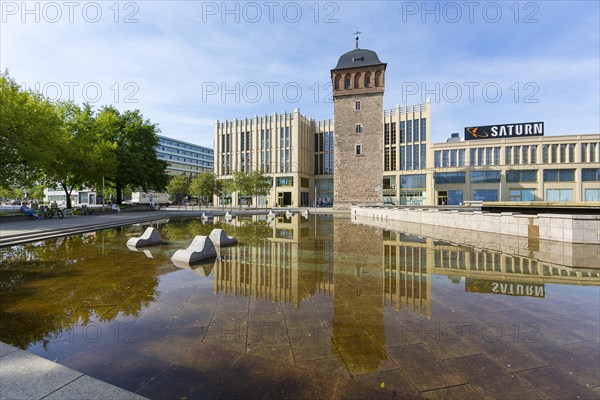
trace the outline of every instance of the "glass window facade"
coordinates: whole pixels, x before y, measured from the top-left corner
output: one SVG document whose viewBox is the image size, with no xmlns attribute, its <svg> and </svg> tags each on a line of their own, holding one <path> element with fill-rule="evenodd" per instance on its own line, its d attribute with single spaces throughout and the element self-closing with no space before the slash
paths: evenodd
<svg viewBox="0 0 600 400">
<path fill-rule="evenodd" d="M 472 171 L 470 174 L 470 183 L 496 183 L 500 182 L 500 171 Z"/>
<path fill-rule="evenodd" d="M 415 174 L 413 175 L 404 175 L 400 176 L 400 188 L 403 189 L 426 188 L 426 174 Z"/>
<path fill-rule="evenodd" d="M 544 170 L 543 175 L 543 182 L 557 182 L 574 181 L 574 175 L 575 169 L 547 169 L 549 170 Z"/>
<path fill-rule="evenodd" d="M 582 171 L 582 181 L 600 181 L 600 168 L 584 168 Z"/>
<path fill-rule="evenodd" d="M 587 188 L 589 189 L 585 189 L 585 194 L 584 201 L 593 201 L 597 202 L 600 201 L 600 189 L 590 188 L 592 189 Z"/>
<path fill-rule="evenodd" d="M 498 201 L 498 190 L 480 189 L 482 190 L 474 190 L 473 193 L 473 200 L 478 201 Z"/>
<path fill-rule="evenodd" d="M 293 186 L 293 177 L 277 177 L 276 180 L 276 186 Z"/>
<path fill-rule="evenodd" d="M 533 189 L 511 189 L 509 192 L 509 200 L 512 201 L 535 201 L 535 190 Z"/>
<path fill-rule="evenodd" d="M 506 182 L 537 182 L 537 170 L 510 170 L 506 172 Z"/>
<path fill-rule="evenodd" d="M 213 171 L 214 165 L 214 150 L 212 149 L 157 135 L 158 139 L 158 144 L 155 148 L 157 158 L 168 162 L 167 170 L 170 174 L 179 175 L 183 173 L 187 175 L 194 175 L 206 171 Z M 223 148 L 227 143 L 224 135 L 222 140 Z"/>
<path fill-rule="evenodd" d="M 466 172 L 437 172 L 434 175 L 435 184 L 461 183 L 466 183 Z"/>
<path fill-rule="evenodd" d="M 546 189 L 546 201 L 551 202 L 569 202 L 573 200 L 572 193 L 572 189 Z"/>
<path fill-rule="evenodd" d="M 463 201 L 463 191 L 461 190 L 449 190 L 447 191 L 448 197 L 448 205 L 461 205 Z"/>
</svg>

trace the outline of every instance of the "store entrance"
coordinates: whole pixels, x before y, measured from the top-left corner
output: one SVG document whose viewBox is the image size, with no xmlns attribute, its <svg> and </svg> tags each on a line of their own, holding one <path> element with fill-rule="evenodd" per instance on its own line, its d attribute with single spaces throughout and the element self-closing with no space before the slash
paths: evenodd
<svg viewBox="0 0 600 400">
<path fill-rule="evenodd" d="M 291 206 L 292 203 L 291 198 L 291 192 L 279 192 L 278 195 L 278 206 L 281 207 Z"/>
<path fill-rule="evenodd" d="M 437 200 L 437 204 L 440 205 L 447 205 L 448 203 L 448 195 L 447 191 L 439 191 L 438 193 Z"/>
</svg>

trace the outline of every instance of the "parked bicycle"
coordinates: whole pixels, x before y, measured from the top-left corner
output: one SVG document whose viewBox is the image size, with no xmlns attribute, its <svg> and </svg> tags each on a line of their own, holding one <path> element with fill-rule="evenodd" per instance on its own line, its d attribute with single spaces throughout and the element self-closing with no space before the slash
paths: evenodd
<svg viewBox="0 0 600 400">
<path fill-rule="evenodd" d="M 44 217 L 50 219 L 54 217 L 56 215 L 59 219 L 63 219 L 64 215 L 63 211 L 57 208 L 48 208 L 45 210 Z"/>
</svg>

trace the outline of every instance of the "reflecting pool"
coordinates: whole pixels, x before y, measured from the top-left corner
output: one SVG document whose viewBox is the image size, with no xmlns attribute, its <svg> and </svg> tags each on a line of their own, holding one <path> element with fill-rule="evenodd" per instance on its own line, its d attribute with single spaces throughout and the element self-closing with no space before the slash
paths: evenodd
<svg viewBox="0 0 600 400">
<path fill-rule="evenodd" d="M 549 262 L 524 251 L 493 250 L 354 223 L 346 218 L 296 215 L 290 219 L 260 216 L 210 223 L 189 219 L 155 221 L 151 225 L 160 230 L 164 244 L 133 252 L 124 245 L 131 236 L 139 236 L 148 225 L 136 225 L 0 249 L 0 340 L 151 399 L 180 398 L 573 398 L 600 398 L 600 269 Z M 178 249 L 187 247 L 195 235 L 208 235 L 214 227 L 221 227 L 240 242 L 236 246 L 221 248 L 217 258 L 191 267 L 173 265 L 169 257 Z"/>
</svg>

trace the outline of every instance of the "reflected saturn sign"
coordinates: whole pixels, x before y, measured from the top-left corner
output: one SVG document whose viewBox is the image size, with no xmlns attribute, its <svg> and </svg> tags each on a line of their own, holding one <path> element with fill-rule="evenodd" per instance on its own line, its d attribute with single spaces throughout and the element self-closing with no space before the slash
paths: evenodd
<svg viewBox="0 0 600 400">
<path fill-rule="evenodd" d="M 507 138 L 529 136 L 544 136 L 544 122 L 529 122 L 527 123 L 519 123 L 472 127 L 466 127 L 464 131 L 465 136 L 465 140 Z"/>
</svg>

